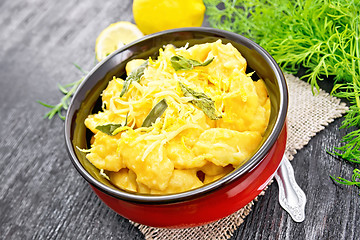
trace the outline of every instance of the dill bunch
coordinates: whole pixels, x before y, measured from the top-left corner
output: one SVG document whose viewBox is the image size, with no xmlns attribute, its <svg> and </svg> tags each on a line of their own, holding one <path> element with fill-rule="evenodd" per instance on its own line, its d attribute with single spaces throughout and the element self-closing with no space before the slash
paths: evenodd
<svg viewBox="0 0 360 240">
<path fill-rule="evenodd" d="M 332 94 L 338 97 L 347 99 L 350 104 L 349 110 L 345 116 L 341 128 L 348 128 L 355 129 L 342 138 L 342 147 L 335 147 L 332 153 L 356 164 L 360 164 L 360 51 L 359 44 L 360 0 L 274 0 L 270 1 L 264 0 L 204 0 L 207 9 L 206 13 L 210 26 L 238 33 L 252 39 L 268 51 L 274 58 L 283 70 L 292 73 L 297 73 L 301 67 L 307 69 L 306 74 L 301 78 L 309 80 L 314 92 L 319 90 L 318 81 L 322 81 L 324 76 L 332 76 L 334 80 Z M 350 181 L 340 177 L 332 177 L 336 182 L 349 185 L 354 185 L 360 188 L 359 168 L 356 168 Z"/>
</svg>

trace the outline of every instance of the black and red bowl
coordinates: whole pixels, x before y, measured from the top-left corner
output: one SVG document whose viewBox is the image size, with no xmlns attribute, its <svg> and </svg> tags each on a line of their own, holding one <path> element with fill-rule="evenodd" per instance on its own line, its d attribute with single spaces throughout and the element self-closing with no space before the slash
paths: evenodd
<svg viewBox="0 0 360 240">
<path fill-rule="evenodd" d="M 88 182 L 100 199 L 116 212 L 124 217 L 141 224 L 157 227 L 180 228 L 198 226 L 223 218 L 242 208 L 256 197 L 267 185 L 273 177 L 278 168 L 285 150 L 287 133 L 285 123 L 288 104 L 288 92 L 286 82 L 281 70 L 273 58 L 262 47 L 250 40 L 240 35 L 222 30 L 200 27 L 202 28 L 185 28 L 169 30 L 149 35 L 123 47 L 110 55 L 96 66 L 86 77 L 77 90 L 67 112 L 65 124 L 65 137 L 67 149 L 71 160 L 77 170 Z M 191 45 L 217 41 L 219 38 L 224 43 L 230 42 L 246 58 L 248 65 L 248 71 L 255 71 L 257 76 L 265 81 L 271 101 L 271 112 L 269 124 L 263 141 L 256 153 L 243 165 L 222 178 L 216 181 L 196 189 L 176 194 L 162 195 L 150 195 L 133 193 L 116 188 L 100 174 L 98 170 L 86 159 L 85 154 L 76 148 L 88 149 L 91 135 L 84 125 L 84 120 L 88 115 L 100 110 L 101 102 L 100 95 L 112 78 L 124 76 L 126 63 L 132 59 L 141 58 L 145 59 L 149 57 L 156 58 L 159 49 L 168 44 L 172 44 L 179 48 L 187 44 Z"/>
</svg>

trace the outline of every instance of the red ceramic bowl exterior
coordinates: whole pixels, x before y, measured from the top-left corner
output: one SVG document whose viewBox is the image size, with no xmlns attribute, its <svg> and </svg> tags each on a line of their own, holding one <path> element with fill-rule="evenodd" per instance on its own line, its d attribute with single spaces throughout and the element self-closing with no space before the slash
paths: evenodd
<svg viewBox="0 0 360 240">
<path fill-rule="evenodd" d="M 285 151 L 287 132 L 285 125 L 276 142 L 262 161 L 251 171 L 242 176 L 235 181 L 223 188 L 220 188 L 204 196 L 197 199 L 169 204 L 153 205 L 129 202 L 121 200 L 104 193 L 96 188 L 92 187 L 95 193 L 111 208 L 119 214 L 135 222 L 154 227 L 173 228 L 180 228 L 200 226 L 217 220 L 227 216 L 242 208 L 254 199 L 266 187 L 273 177 L 279 166 Z"/>
<path fill-rule="evenodd" d="M 90 184 L 94 191 L 108 206 L 121 215 L 135 222 L 154 227 L 180 228 L 197 226 L 212 222 L 227 216 L 240 209 L 253 200 L 267 185 L 271 181 L 281 162 L 285 149 L 287 133 L 285 122 L 288 100 L 286 83 L 280 69 L 270 55 L 258 45 L 239 35 L 220 30 L 205 28 L 185 28 L 166 31 L 148 36 L 115 52 L 92 70 L 79 87 L 68 110 L 65 123 L 65 139 L 70 158 L 78 171 Z M 77 134 L 75 130 L 84 121 L 79 121 L 77 116 L 83 102 L 90 90 L 96 88 L 98 82 L 131 57 L 136 53 L 157 50 L 160 45 L 166 43 L 174 43 L 171 41 L 186 42 L 190 40 L 194 42 L 207 41 L 208 37 L 217 38 L 233 41 L 239 48 L 243 49 L 244 56 L 256 56 L 252 58 L 247 58 L 249 65 L 253 64 L 255 72 L 266 72 L 270 70 L 272 74 L 265 74 L 265 78 L 276 78 L 276 82 L 270 82 L 271 87 L 279 83 L 279 91 L 272 92 L 284 100 L 278 102 L 274 102 L 279 110 L 274 127 L 263 145 L 247 163 L 221 179 L 197 189 L 172 195 L 152 196 L 135 194 L 108 187 L 93 177 L 80 161 L 75 152 L 74 139 L 82 139 L 86 136 Z"/>
</svg>

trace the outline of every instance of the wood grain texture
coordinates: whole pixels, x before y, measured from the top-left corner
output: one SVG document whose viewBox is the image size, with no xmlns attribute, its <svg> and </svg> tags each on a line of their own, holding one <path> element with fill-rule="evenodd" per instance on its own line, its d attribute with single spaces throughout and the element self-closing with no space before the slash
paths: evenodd
<svg viewBox="0 0 360 240">
<path fill-rule="evenodd" d="M 0 140 L 0 239 L 144 239 L 143 235 L 127 220 L 113 212 L 99 200 L 72 166 L 65 148 L 63 134 L 63 123 L 58 117 L 50 121 L 42 118 L 47 110 L 35 102 L 40 100 L 50 103 L 57 103 L 61 96 L 56 87 L 56 83 L 66 84 L 79 79 L 82 74 L 72 65 L 73 61 L 89 71 L 95 64 L 94 48 L 96 36 L 109 24 L 121 20 L 132 21 L 131 0 L 103 1 L 89 0 L 75 1 L 16 0 L 1 0 L 0 5 L 0 110 L 1 117 Z M 360 239 L 356 227 L 360 225 L 360 199 L 357 188 L 336 185 L 330 180 L 329 175 L 350 177 L 353 169 L 353 165 L 329 156 L 325 150 L 337 145 L 346 131 L 337 129 L 341 123 L 341 118 L 313 138 L 310 143 L 295 156 L 293 163 L 297 181 L 307 194 L 308 200 L 306 208 L 307 218 L 303 223 L 294 223 L 279 205 L 277 199 L 278 189 L 276 183 L 272 184 L 265 195 L 256 203 L 251 213 L 235 233 L 233 239 Z M 325 82 L 324 87 L 329 88 L 330 84 Z"/>
</svg>

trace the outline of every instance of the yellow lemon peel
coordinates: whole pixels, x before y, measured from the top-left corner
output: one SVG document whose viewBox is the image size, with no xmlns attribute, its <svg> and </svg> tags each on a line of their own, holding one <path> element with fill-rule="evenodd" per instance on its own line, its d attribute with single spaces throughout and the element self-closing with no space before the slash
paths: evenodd
<svg viewBox="0 0 360 240">
<path fill-rule="evenodd" d="M 174 0 L 170 1 L 166 0 L 133 0 L 133 15 L 136 23 L 140 30 L 145 34 L 149 34 L 169 29 L 184 27 L 201 27 L 204 17 L 205 10 L 205 6 L 202 0 Z"/>
<path fill-rule="evenodd" d="M 125 21 L 122 21 L 111 24 L 100 33 L 96 40 L 95 50 L 97 61 L 101 61 L 107 56 L 116 50 L 124 45 L 136 40 L 144 35 L 138 28 L 135 24 Z"/>
</svg>

